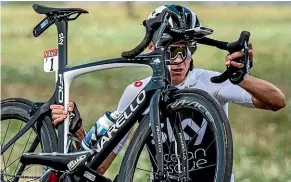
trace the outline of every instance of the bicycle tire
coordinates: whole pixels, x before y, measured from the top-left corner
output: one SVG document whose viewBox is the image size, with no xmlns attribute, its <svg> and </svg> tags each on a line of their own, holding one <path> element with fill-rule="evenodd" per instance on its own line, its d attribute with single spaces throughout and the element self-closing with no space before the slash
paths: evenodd
<svg viewBox="0 0 291 182">
<path fill-rule="evenodd" d="M 26 99 L 18 98 L 11 98 L 7 99 L 1 100 L 1 124 L 3 124 L 3 121 L 12 119 L 15 123 L 14 119 L 22 121 L 24 124 L 29 121 L 31 117 L 29 113 L 31 111 L 33 104 L 34 103 Z M 57 136 L 52 124 L 52 122 L 49 116 L 45 116 L 43 120 L 44 121 L 37 121 L 36 123 L 32 128 L 39 140 L 37 146 L 40 142 L 41 150 L 41 152 L 48 153 L 49 153 L 57 151 Z M 47 172 L 45 177 L 44 175 L 41 181 L 48 181 L 49 174 Z M 19 181 L 14 178 L 10 180 L 14 180 Z M 0 142 L 4 144 L 4 140 Z M 2 153 L 1 151 L 1 155 L 5 155 L 3 154 L 6 152 Z M 18 141 L 16 140 L 14 144 Z M 19 174 L 20 175 L 23 173 Z"/>
<path fill-rule="evenodd" d="M 215 98 L 210 95 L 206 92 L 202 90 L 196 89 L 183 89 L 175 91 L 173 95 L 174 101 L 167 105 L 167 110 L 168 112 L 186 108 L 191 109 L 191 105 L 183 105 L 182 99 L 194 103 L 198 103 L 206 108 L 213 118 L 213 123 L 216 134 L 218 150 L 220 156 L 218 160 L 219 167 L 216 167 L 220 174 L 216 174 L 215 182 L 229 182 L 231 179 L 233 160 L 233 147 L 231 130 L 228 119 L 222 107 Z M 135 166 L 140 156 L 142 150 L 151 131 L 150 127 L 146 127 L 150 121 L 142 121 L 138 127 L 131 141 L 122 161 L 121 166 L 119 173 L 119 178 L 120 182 L 125 181 L 130 181 L 130 177 L 135 174 L 127 174 L 130 172 L 134 171 Z M 171 107 L 175 102 L 177 107 Z M 198 180 L 192 180 L 196 182 Z M 181 103 L 180 105 L 176 103 Z"/>
</svg>

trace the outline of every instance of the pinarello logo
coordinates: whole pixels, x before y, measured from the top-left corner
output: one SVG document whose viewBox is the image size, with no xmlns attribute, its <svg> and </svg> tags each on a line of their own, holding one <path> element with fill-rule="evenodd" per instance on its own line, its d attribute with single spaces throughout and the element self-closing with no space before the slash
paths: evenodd
<svg viewBox="0 0 291 182">
<path fill-rule="evenodd" d="M 139 87 L 142 86 L 143 82 L 141 81 L 136 81 L 134 84 L 135 87 Z"/>
</svg>

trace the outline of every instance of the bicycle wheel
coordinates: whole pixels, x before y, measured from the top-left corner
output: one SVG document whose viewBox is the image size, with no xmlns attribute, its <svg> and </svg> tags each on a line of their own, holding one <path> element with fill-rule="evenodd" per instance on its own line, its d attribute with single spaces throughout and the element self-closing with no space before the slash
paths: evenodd
<svg viewBox="0 0 291 182">
<path fill-rule="evenodd" d="M 156 164 L 152 166 L 154 171 L 157 171 L 157 167 L 156 152 L 154 148 L 154 141 L 152 137 L 150 140 L 148 136 L 151 134 L 151 129 L 149 119 L 149 115 L 145 115 L 139 125 L 132 140 L 133 141 L 137 141 L 130 145 L 124 156 L 121 166 L 128 166 L 126 167 L 122 167 L 119 174 L 118 181 L 122 182 L 127 181 L 143 181 L 144 177 L 138 177 L 134 176 L 135 170 L 134 166 L 136 165 L 137 160 L 141 154 L 142 150 L 141 150 L 145 144 L 148 138 L 153 145 L 151 151 L 148 147 L 148 156 L 141 155 L 141 158 L 144 158 L 142 162 L 151 163 L 149 162 Z M 180 123 L 174 123 L 170 126 L 173 128 L 173 132 L 169 135 L 167 137 L 163 131 L 163 127 L 161 128 L 162 138 L 164 154 L 166 150 L 170 156 L 176 160 L 179 164 L 176 169 L 177 173 L 173 175 L 174 174 L 169 174 L 165 168 L 166 177 L 163 181 L 171 179 L 180 179 L 180 181 L 187 182 L 189 181 L 188 174 L 187 149 L 183 146 L 186 146 L 185 140 L 183 135 L 181 135 L 182 131 Z M 152 181 L 158 182 L 162 181 L 156 178 L 157 172 L 153 172 L 147 177 L 153 180 Z M 145 169 L 137 168 L 150 173 L 151 169 L 149 168 Z M 167 142 L 165 139 L 166 136 L 170 141 L 176 141 L 174 142 Z M 164 165 L 167 166 L 168 165 L 167 161 L 164 161 Z M 164 117 L 161 117 L 160 120 L 163 121 Z M 150 159 L 147 161 L 145 160 Z"/>
<path fill-rule="evenodd" d="M 169 140 L 169 136 L 173 131 L 168 124 L 177 120 L 181 123 L 188 151 L 189 173 L 190 181 L 199 182 L 229 182 L 231 178 L 233 154 L 232 147 L 232 136 L 230 126 L 226 115 L 220 104 L 211 96 L 207 93 L 201 90 L 191 89 L 177 90 L 173 95 L 173 101 L 167 105 L 163 114 L 168 118 L 167 123 L 162 124 L 165 136 L 163 140 Z M 154 173 L 153 167 L 155 164 L 151 159 L 152 154 L 149 148 L 153 148 L 150 126 L 148 126 L 150 122 L 145 120 L 139 126 L 135 133 L 123 158 L 119 175 L 120 181 L 147 181 L 154 181 L 152 173 Z M 164 151 L 165 170 L 166 168 L 169 174 L 174 175 L 177 171 L 179 164 L 176 159 L 172 154 L 168 154 Z M 167 181 L 179 181 L 179 179 L 170 179 Z"/>
<path fill-rule="evenodd" d="M 19 160 L 23 152 L 42 152 L 49 153 L 53 152 L 57 150 L 57 141 L 56 134 L 49 117 L 45 116 L 43 121 L 37 121 L 35 125 L 31 128 L 10 146 L 7 150 L 3 151 L 2 148 L 6 143 L 22 129 L 31 117 L 29 113 L 32 108 L 33 103 L 29 100 L 17 98 L 13 98 L 7 99 L 1 101 L 1 169 L 1 181 L 32 181 L 40 178 L 47 169 L 43 166 L 31 165 L 27 166 L 19 162 Z M 41 181 L 47 181 L 48 175 L 43 177 Z"/>
</svg>

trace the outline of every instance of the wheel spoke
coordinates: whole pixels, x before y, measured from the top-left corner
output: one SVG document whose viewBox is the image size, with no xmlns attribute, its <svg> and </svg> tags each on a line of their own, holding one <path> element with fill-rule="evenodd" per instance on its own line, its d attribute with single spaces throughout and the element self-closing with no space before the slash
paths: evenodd
<svg viewBox="0 0 291 182">
<path fill-rule="evenodd" d="M 205 153 L 208 149 L 212 144 L 215 140 L 216 139 L 212 140 L 212 141 L 205 150 Z M 202 153 L 198 159 L 199 160 L 203 154 Z"/>
<path fill-rule="evenodd" d="M 32 152 L 36 149 L 38 144 L 39 144 L 39 140 L 38 137 L 36 137 L 30 149 L 29 151 L 28 149 L 28 152 Z M 12 165 L 15 161 L 19 159 L 21 156 L 20 156 L 11 163 L 7 166 L 6 167 L 5 169 Z"/>
<path fill-rule="evenodd" d="M 191 171 L 196 171 L 202 169 L 208 168 L 211 167 L 216 166 L 216 164 L 212 164 L 207 166 L 201 167 L 199 169 L 195 169 Z"/>
<path fill-rule="evenodd" d="M 28 138 L 27 141 L 21 154 L 23 154 L 25 150 L 29 140 L 29 141 L 33 130 L 32 129 Z M 20 171 L 22 171 L 25 168 L 25 165 L 23 165 L 22 163 L 21 168 L 20 168 L 21 170 Z M 14 173 L 16 173 L 16 171 L 20 163 L 20 161 L 18 162 L 17 167 L 15 169 Z M 23 167 L 23 169 L 21 169 Z M 24 166 L 24 167 L 23 166 Z"/>
<path fill-rule="evenodd" d="M 4 171 L 7 174 L 7 171 L 6 170 L 7 167 L 6 167 L 5 160 L 4 160 L 4 155 L 2 155 L 2 158 L 3 158 L 4 169 L 3 170 L 1 169 L 1 173 L 2 173 L 2 171 L 4 170 Z M 7 176 L 6 176 L 6 179 L 7 179 Z M 3 175 L 1 174 L 1 175 Z M 2 177 L 2 176 L 1 176 Z"/>
<path fill-rule="evenodd" d="M 8 162 L 11 156 L 11 154 L 14 148 L 16 142 L 14 142 L 10 153 L 8 158 L 7 161 Z M 22 126 L 23 122 L 22 122 L 19 128 L 19 131 L 17 132 L 19 132 Z"/>
<path fill-rule="evenodd" d="M 152 158 L 156 166 L 158 166 L 157 164 L 157 160 L 156 162 L 155 158 L 149 149 L 148 150 L 148 151 Z"/>
<path fill-rule="evenodd" d="M 5 133 L 3 141 L 1 144 L 1 149 L 3 146 L 6 138 L 7 132 L 8 132 L 11 120 L 12 119 L 10 119 Z M 2 124 L 2 126 L 3 126 L 3 125 Z"/>
<path fill-rule="evenodd" d="M 171 152 L 172 146 L 173 143 L 177 141 L 175 139 L 174 142 L 170 142 L 172 141 L 174 136 L 174 132 L 172 132 L 172 136 L 169 138 L 170 146 L 169 145 L 167 141 L 166 142 L 167 146 L 169 149 L 169 155 L 167 156 L 171 156 Z M 176 122 L 176 118 L 174 122 L 173 121 L 173 124 L 170 120 L 169 118 L 170 123 L 169 121 L 171 128 L 173 128 L 174 123 L 175 121 Z M 168 162 L 168 160 L 166 164 L 167 166 Z"/>
<path fill-rule="evenodd" d="M 147 170 L 137 167 L 136 169 L 137 169 L 147 172 L 151 173 L 151 171 Z"/>
</svg>

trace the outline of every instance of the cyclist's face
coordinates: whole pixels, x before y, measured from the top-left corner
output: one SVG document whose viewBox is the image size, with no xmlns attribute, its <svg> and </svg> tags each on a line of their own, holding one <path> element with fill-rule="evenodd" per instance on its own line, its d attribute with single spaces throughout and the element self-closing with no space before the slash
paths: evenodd
<svg viewBox="0 0 291 182">
<path fill-rule="evenodd" d="M 175 53 L 170 56 L 174 59 L 171 59 L 172 64 L 173 63 L 178 65 L 170 65 L 170 71 L 173 85 L 177 85 L 181 83 L 185 80 L 187 72 L 189 69 L 191 63 L 192 57 L 191 53 L 192 54 L 194 53 L 196 49 L 194 50 L 190 48 L 191 51 L 192 52 L 187 55 L 186 56 L 182 54 L 177 54 L 175 55 L 176 52 L 179 52 L 179 50 L 174 51 L 172 52 Z M 149 47 L 149 50 L 152 51 L 154 50 L 154 47 L 152 42 Z M 177 46 L 185 46 L 182 44 L 177 44 L 179 45 L 174 45 Z M 182 56 L 184 56 L 185 60 L 184 62 L 184 60 Z M 181 52 L 183 52 L 182 50 Z"/>
<path fill-rule="evenodd" d="M 181 83 L 185 80 L 187 72 L 189 69 L 191 63 L 192 57 L 192 56 L 196 50 L 196 46 L 186 46 L 183 44 L 176 44 L 178 45 L 173 45 L 169 46 L 168 50 L 170 54 L 170 58 L 172 65 L 170 65 L 170 71 L 173 85 L 177 85 Z"/>
<path fill-rule="evenodd" d="M 170 71 L 173 85 L 177 85 L 181 83 L 185 80 L 186 74 L 189 69 L 191 62 L 191 56 L 187 57 L 184 62 L 183 57 L 182 59 L 181 55 L 178 55 L 175 59 L 172 60 L 172 63 L 175 63 L 178 65 L 171 65 L 170 67 Z M 181 63 L 179 64 L 176 63 Z"/>
</svg>

